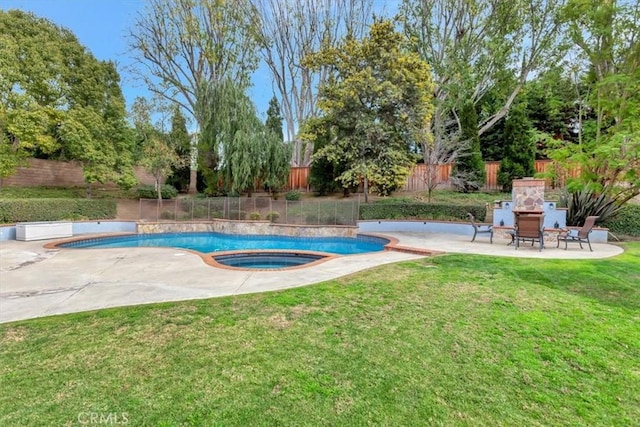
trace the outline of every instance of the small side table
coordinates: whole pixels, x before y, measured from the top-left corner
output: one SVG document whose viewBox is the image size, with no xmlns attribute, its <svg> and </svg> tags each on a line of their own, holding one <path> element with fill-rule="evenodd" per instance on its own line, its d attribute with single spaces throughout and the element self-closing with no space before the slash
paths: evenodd
<svg viewBox="0 0 640 427">
<path fill-rule="evenodd" d="M 512 245 L 515 241 L 515 228 L 511 226 L 494 226 L 494 237 L 501 239 L 510 239 L 508 245 Z"/>
<path fill-rule="evenodd" d="M 545 241 L 556 242 L 557 242 L 558 238 L 558 236 L 562 233 L 567 231 L 567 229 L 559 228 L 545 228 L 544 227 L 543 232 L 545 236 Z"/>
</svg>

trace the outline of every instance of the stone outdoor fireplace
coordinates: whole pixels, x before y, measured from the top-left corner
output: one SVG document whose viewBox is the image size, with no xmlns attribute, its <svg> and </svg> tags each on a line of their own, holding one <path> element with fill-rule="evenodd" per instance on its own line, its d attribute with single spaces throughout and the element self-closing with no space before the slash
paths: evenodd
<svg viewBox="0 0 640 427">
<path fill-rule="evenodd" d="M 566 219 L 567 209 L 558 207 L 556 201 L 545 201 L 545 180 L 532 178 L 515 179 L 512 184 L 512 199 L 508 201 L 496 201 L 493 212 L 493 224 L 496 236 L 509 237 L 507 233 L 515 227 L 516 217 L 523 215 L 542 215 L 543 225 L 547 232 L 545 232 L 545 239 L 554 240 L 557 233 L 552 233 L 548 230 L 564 228 L 566 225 Z"/>
<path fill-rule="evenodd" d="M 513 211 L 516 212 L 521 211 L 542 213 L 545 209 L 544 203 L 545 181 L 544 179 L 525 178 L 512 181 L 512 193 Z"/>
</svg>

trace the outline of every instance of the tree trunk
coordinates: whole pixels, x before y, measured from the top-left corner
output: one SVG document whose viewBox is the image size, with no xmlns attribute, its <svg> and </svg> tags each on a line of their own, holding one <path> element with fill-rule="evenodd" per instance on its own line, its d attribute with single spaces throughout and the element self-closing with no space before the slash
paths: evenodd
<svg viewBox="0 0 640 427">
<path fill-rule="evenodd" d="M 162 203 L 162 197 L 161 190 L 160 179 L 161 178 L 157 177 L 155 179 L 155 185 L 157 194 L 158 202 L 159 207 Z"/>
<path fill-rule="evenodd" d="M 188 194 L 196 194 L 197 192 L 197 186 L 196 188 L 197 180 L 197 169 L 190 169 L 190 179 L 189 183 Z"/>
<path fill-rule="evenodd" d="M 365 201 L 365 203 L 368 203 L 368 194 L 369 184 L 368 177 L 365 176 L 364 178 L 363 185 Z"/>
</svg>

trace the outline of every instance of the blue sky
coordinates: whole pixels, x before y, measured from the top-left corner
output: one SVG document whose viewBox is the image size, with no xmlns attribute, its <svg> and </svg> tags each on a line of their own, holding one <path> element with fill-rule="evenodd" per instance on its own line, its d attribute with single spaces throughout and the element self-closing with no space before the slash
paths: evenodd
<svg viewBox="0 0 640 427">
<path fill-rule="evenodd" d="M 123 72 L 122 66 L 130 63 L 127 53 L 127 46 L 125 35 L 137 12 L 144 9 L 144 0 L 0 0 L 0 6 L 3 10 L 16 9 L 33 12 L 37 16 L 45 18 L 72 31 L 83 45 L 97 58 L 101 60 L 112 60 L 117 63 L 121 75 L 123 92 L 129 107 L 135 97 L 148 95 L 147 91 Z"/>
<path fill-rule="evenodd" d="M 123 93 L 127 102 L 129 108 L 136 96 L 151 96 L 144 87 L 125 72 L 123 67 L 132 63 L 128 52 L 127 42 L 125 37 L 137 14 L 144 11 L 146 0 L 0 0 L 0 10 L 18 9 L 32 12 L 37 16 L 45 18 L 72 31 L 83 45 L 98 59 L 116 61 L 121 76 Z M 269 72 L 265 67 L 260 67 L 253 77 L 253 86 L 249 91 L 260 116 L 265 116 L 269 101 L 274 93 Z M 396 8 L 399 0 L 375 0 L 376 9 Z"/>
</svg>

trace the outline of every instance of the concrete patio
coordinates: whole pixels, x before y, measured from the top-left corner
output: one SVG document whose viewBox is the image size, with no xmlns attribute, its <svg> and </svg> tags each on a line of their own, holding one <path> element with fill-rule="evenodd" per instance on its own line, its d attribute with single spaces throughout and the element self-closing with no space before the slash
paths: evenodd
<svg viewBox="0 0 640 427">
<path fill-rule="evenodd" d="M 12 240 L 0 242 L 0 322 L 5 322 L 112 307 L 215 297 L 278 290 L 314 284 L 388 263 L 420 258 L 424 255 L 395 251 L 388 251 L 338 257 L 316 265 L 300 269 L 269 271 L 239 271 L 218 268 L 205 264 L 200 256 L 185 250 L 166 248 L 78 249 L 44 249 L 46 241 L 26 242 Z M 471 244 L 469 237 L 455 234 L 407 232 L 384 232 L 385 236 L 396 238 L 400 247 L 431 251 L 545 259 L 590 259 L 611 257 L 623 252 L 619 246 L 600 243 L 593 244 L 593 253 L 574 244 L 567 251 L 555 248 L 555 241 L 543 250 L 525 245 L 516 250 L 507 240 L 495 239 L 493 245 L 481 237 Z"/>
</svg>

